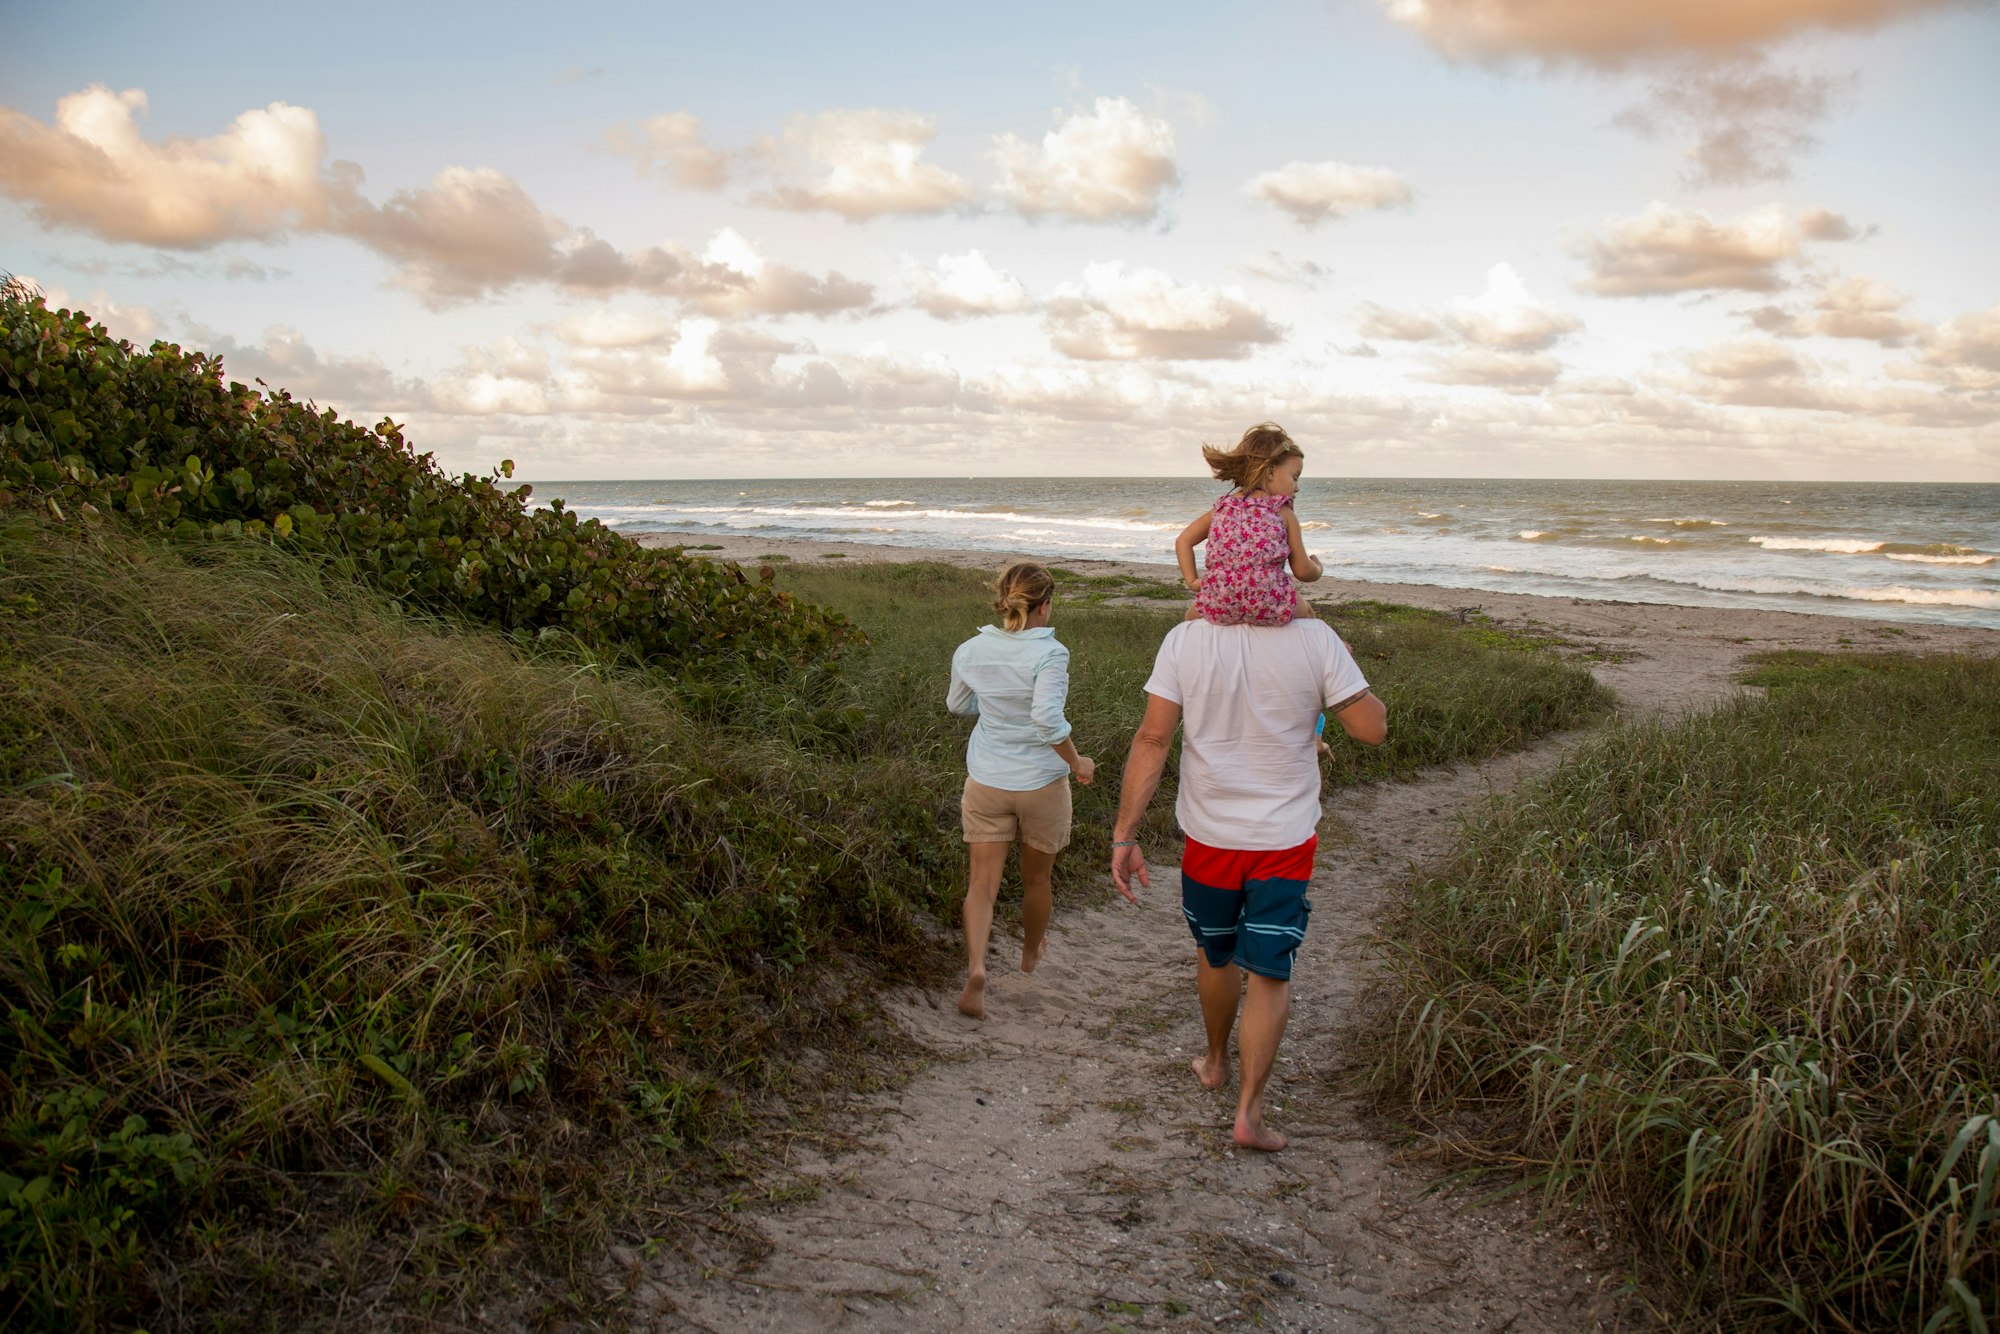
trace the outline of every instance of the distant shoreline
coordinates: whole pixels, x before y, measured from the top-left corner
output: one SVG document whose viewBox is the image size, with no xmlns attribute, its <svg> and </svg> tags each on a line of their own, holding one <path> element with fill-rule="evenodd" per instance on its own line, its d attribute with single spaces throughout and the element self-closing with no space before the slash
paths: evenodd
<svg viewBox="0 0 2000 1334">
<path fill-rule="evenodd" d="M 1505 628 L 1555 635 L 1602 662 L 1597 674 L 1616 689 L 1623 683 L 1637 696 L 1691 702 L 1720 680 L 1732 679 L 1748 654 L 1781 650 L 1947 652 L 2000 656 L 2000 630 L 1922 622 L 1900 622 L 1804 612 L 1601 600 L 1413 584 L 1362 582 L 1329 577 L 1305 588 L 1311 600 L 1328 603 L 1371 599 L 1449 613 L 1481 614 Z M 931 561 L 996 573 L 1017 555 L 1012 553 L 735 534 L 650 532 L 627 534 L 647 547 L 681 546 L 697 557 L 740 563 L 753 573 L 767 555 L 798 563 L 898 564 Z M 1051 567 L 1175 583 L 1174 567 L 1155 562 L 1050 558 Z"/>
</svg>

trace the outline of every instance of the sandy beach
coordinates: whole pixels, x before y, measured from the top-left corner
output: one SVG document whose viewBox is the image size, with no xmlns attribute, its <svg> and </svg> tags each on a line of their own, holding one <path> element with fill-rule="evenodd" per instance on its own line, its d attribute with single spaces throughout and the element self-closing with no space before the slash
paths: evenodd
<svg viewBox="0 0 2000 1334">
<path fill-rule="evenodd" d="M 1592 658 L 1595 672 L 1632 707 L 1672 711 L 1727 693 L 1749 655 L 1782 650 L 2000 653 L 2000 630 L 1766 610 L 1564 598 L 1414 584 L 1368 583 L 1327 578 L 1306 587 L 1313 602 L 1329 604 L 1372 599 L 1451 613 L 1482 614 L 1501 627 L 1552 635 Z M 693 555 L 755 567 L 768 555 L 794 562 L 896 563 L 934 561 L 995 572 L 1011 557 L 999 552 L 774 538 L 647 533 L 634 535 L 644 546 L 688 546 Z M 1177 582 L 1173 568 L 1159 563 L 1054 559 L 1048 564 L 1082 574 L 1113 574 L 1168 583 Z"/>
</svg>

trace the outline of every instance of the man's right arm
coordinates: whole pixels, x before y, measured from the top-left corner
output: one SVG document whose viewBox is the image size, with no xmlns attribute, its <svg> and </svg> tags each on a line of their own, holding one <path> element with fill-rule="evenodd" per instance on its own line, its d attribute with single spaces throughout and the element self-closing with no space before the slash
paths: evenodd
<svg viewBox="0 0 2000 1334">
<path fill-rule="evenodd" d="M 1136 845 L 1138 827 L 1159 786 L 1171 745 L 1173 734 L 1181 719 L 1182 705 L 1161 696 L 1149 694 L 1146 712 L 1133 739 L 1122 779 L 1119 806 L 1113 833 L 1112 872 L 1116 885 L 1129 901 L 1138 902 L 1129 885 L 1135 874 L 1142 888 L 1151 886 L 1141 849 Z"/>
</svg>

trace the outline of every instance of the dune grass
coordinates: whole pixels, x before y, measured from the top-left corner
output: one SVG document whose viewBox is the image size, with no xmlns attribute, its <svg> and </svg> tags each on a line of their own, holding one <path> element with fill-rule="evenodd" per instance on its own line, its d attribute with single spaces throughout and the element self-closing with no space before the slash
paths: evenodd
<svg viewBox="0 0 2000 1334">
<path fill-rule="evenodd" d="M 1587 743 L 1550 778 L 1499 803 L 1384 930 L 1399 1001 L 1385 1017 L 1378 1088 L 1440 1126 L 1474 1164 L 1527 1168 L 1529 1183 L 1583 1196 L 1631 1220 L 1634 1235 L 1689 1279 L 1689 1319 L 1726 1325 L 1933 1331 L 1988 1328 L 2000 1287 L 2000 795 L 2000 663 L 1984 658 L 1784 655 L 1765 659 L 1753 680 L 1769 692 L 1690 720 L 1626 726 Z"/>
<path fill-rule="evenodd" d="M 264 1329 L 366 1307 L 386 1321 L 591 1323 L 614 1301 L 595 1280 L 608 1242 L 653 1234 L 753 1177 L 770 1119 L 797 1116 L 886 1071 L 894 1052 L 870 1000 L 880 986 L 944 975 L 964 867 L 955 814 L 965 725 L 941 709 L 950 648 L 991 617 L 975 576 L 941 567 L 785 569 L 788 588 L 851 613 L 875 641 L 844 665 L 773 672 L 715 660 L 672 676 L 606 665 L 566 636 L 515 636 L 416 615 L 269 543 L 163 543 L 104 526 L 82 531 L 0 516 L 0 1295 L 7 1327 Z M 1386 767 L 1467 757 L 1587 714 L 1596 696 L 1579 668 L 1459 626 L 1363 632 L 1385 691 L 1409 690 L 1410 741 Z M 1059 618 L 1079 661 L 1071 714 L 1106 776 L 1080 803 L 1082 847 L 1062 861 L 1066 905 L 1095 880 L 1121 759 L 1167 611 L 1105 605 Z M 1507 717 L 1482 731 L 1448 721 L 1492 710 L 1495 679 L 1519 675 Z M 1164 801 L 1149 834 L 1170 829 Z"/>
</svg>

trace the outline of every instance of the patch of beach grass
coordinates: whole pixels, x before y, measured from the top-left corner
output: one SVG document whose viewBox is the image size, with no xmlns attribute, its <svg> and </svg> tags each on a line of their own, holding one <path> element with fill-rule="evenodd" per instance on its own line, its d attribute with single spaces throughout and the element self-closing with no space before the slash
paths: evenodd
<svg viewBox="0 0 2000 1334">
<path fill-rule="evenodd" d="M 588 1272 L 610 1237 L 645 1210 L 671 1212 L 730 1167 L 731 1144 L 764 1112 L 803 1107 L 879 1064 L 869 994 L 885 975 L 907 980 L 940 956 L 923 923 L 949 915 L 959 854 L 927 794 L 877 791 L 897 757 L 871 752 L 846 715 L 808 697 L 780 701 L 789 730 L 715 728 L 692 714 L 676 682 L 607 668 L 558 639 L 552 648 L 400 613 L 322 567 L 258 543 L 171 545 L 103 531 L 87 538 L 15 517 L 0 525 L 0 1178 L 0 1317 L 9 1328 L 269 1328 L 356 1298 L 464 1325 L 473 1309 L 541 1311 L 558 1322 L 593 1323 Z"/>
<path fill-rule="evenodd" d="M 1584 1196 L 1630 1221 L 1634 1236 L 1692 1275 L 1689 1318 L 1723 1326 L 1933 1330 L 1986 1329 L 2000 1285 L 2000 768 L 2000 664 L 1989 658 L 1786 654 L 1766 657 L 1749 680 L 1767 692 L 1688 720 L 1627 724 L 1583 746 L 1552 775 L 1493 806 L 1383 931 L 1397 993 L 1383 1022 L 1379 1091 L 1429 1119 L 1472 1164 L 1526 1168 L 1528 1185 Z"/>
</svg>

